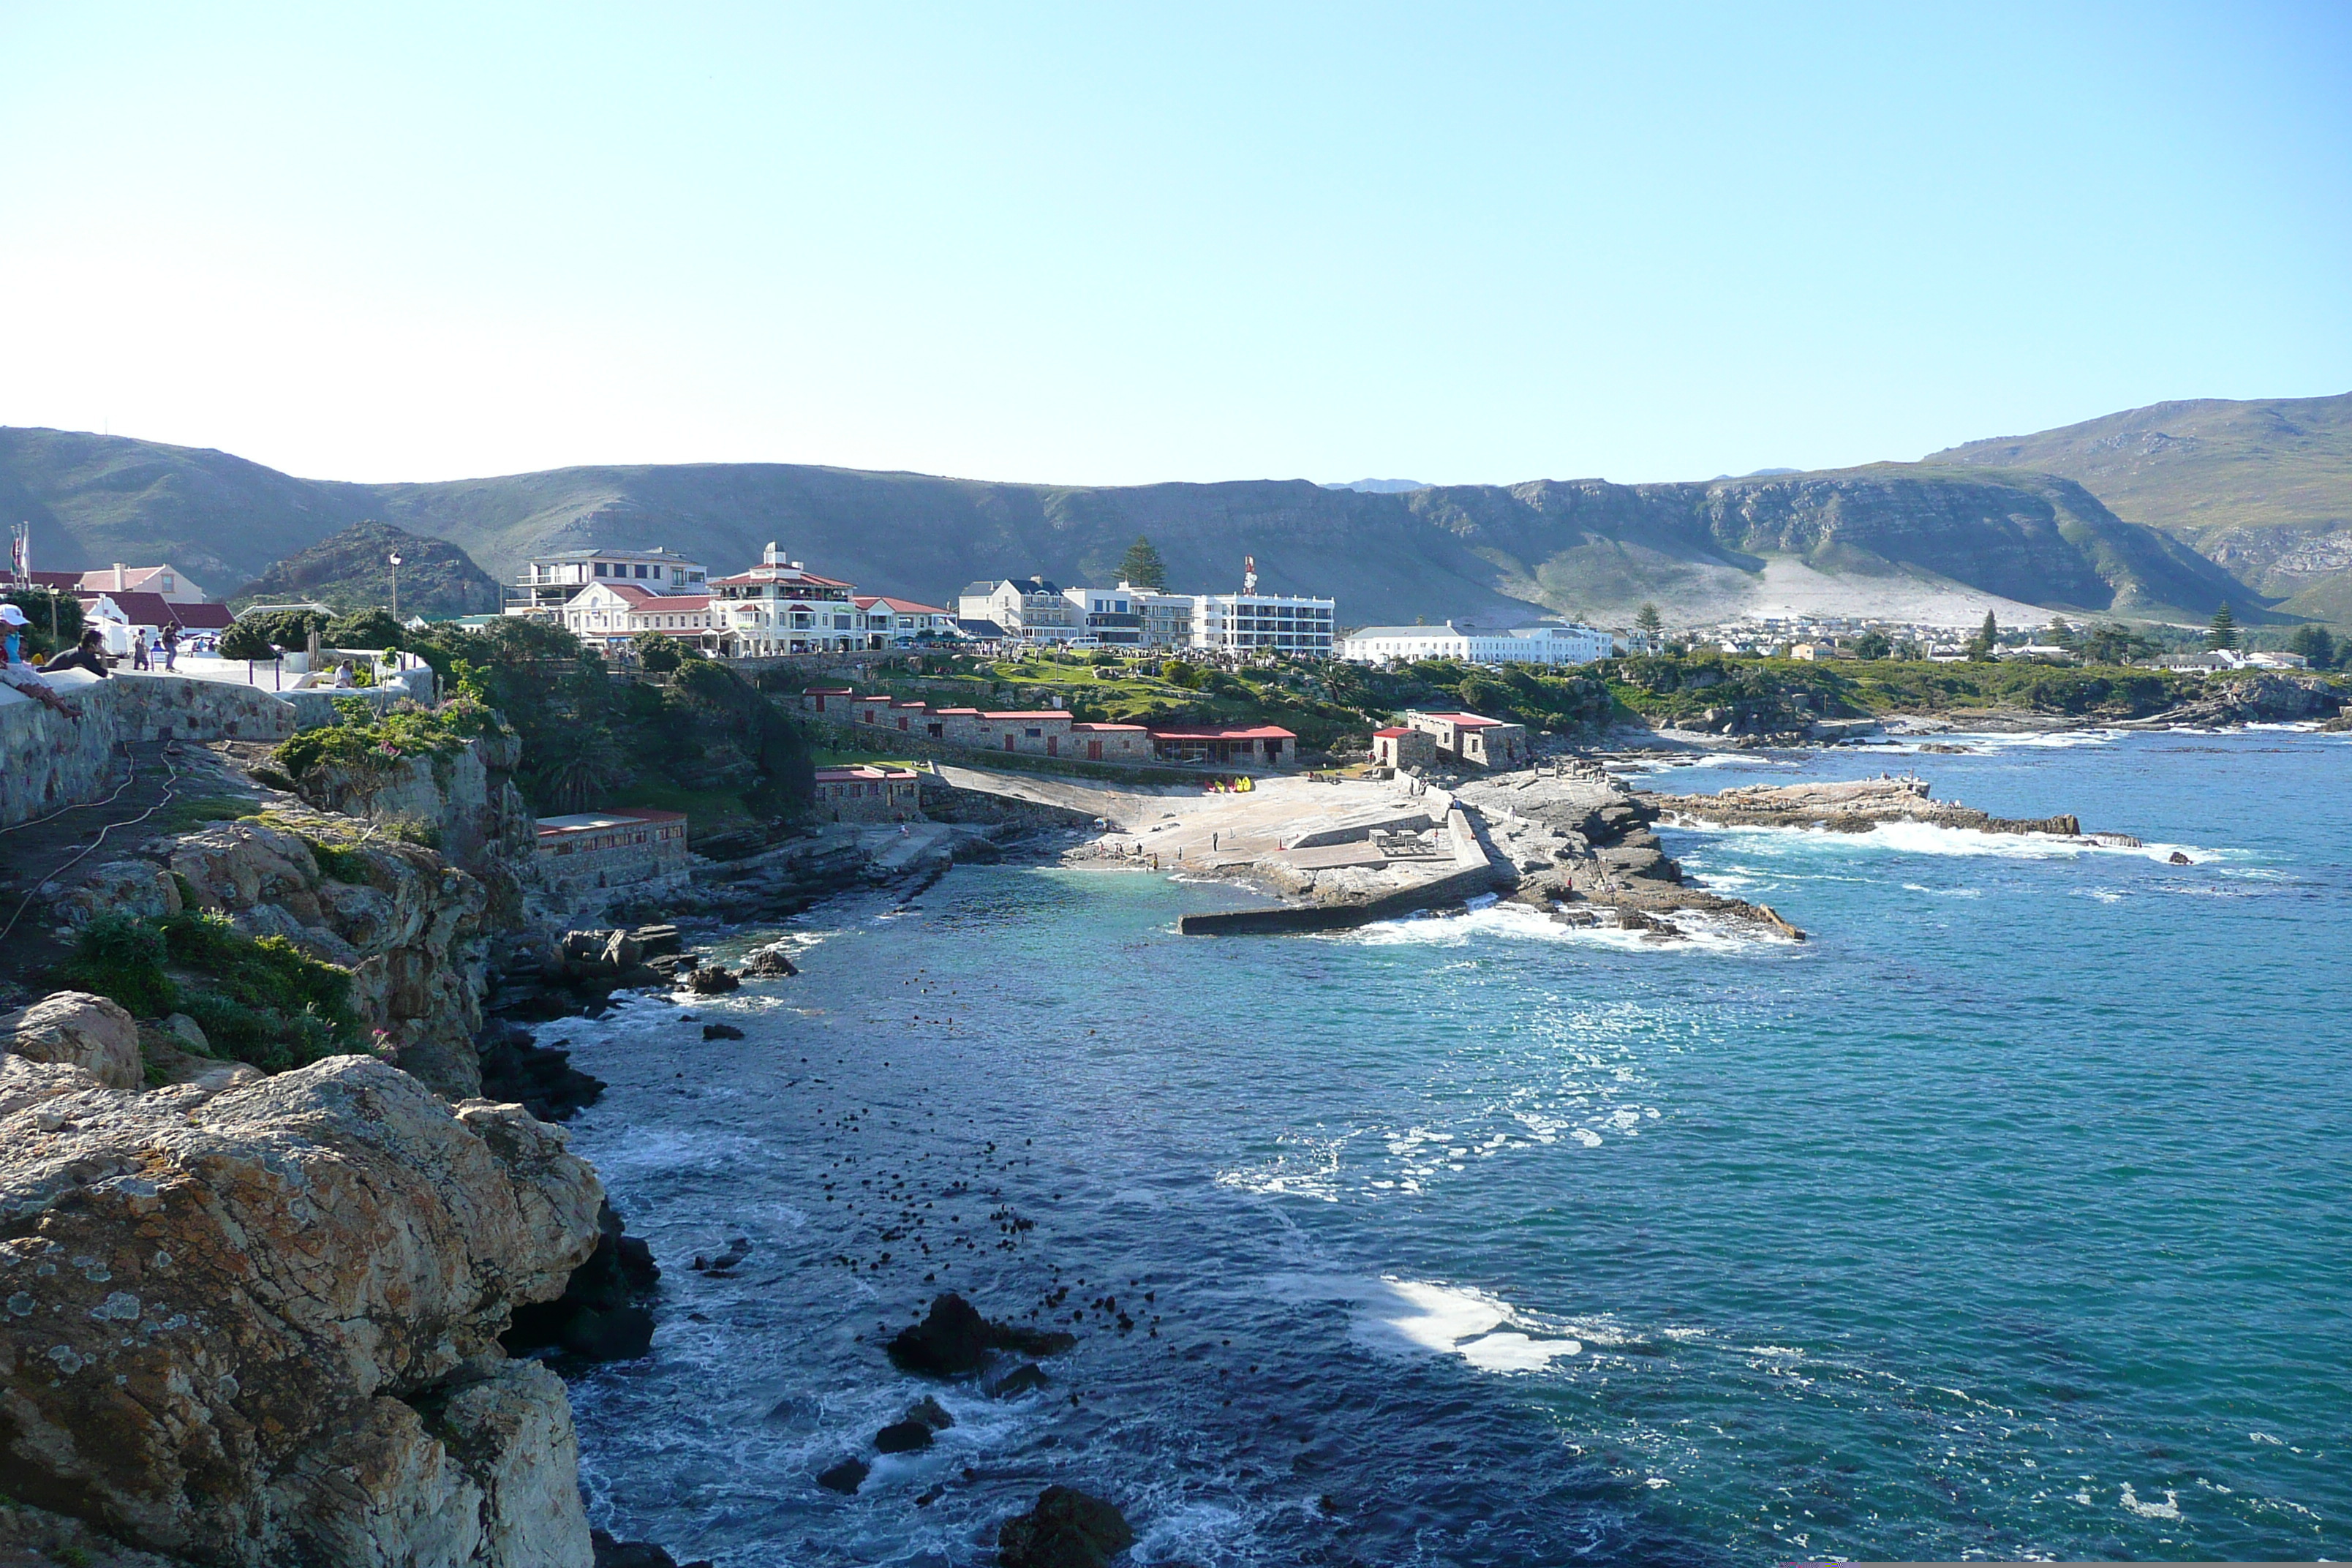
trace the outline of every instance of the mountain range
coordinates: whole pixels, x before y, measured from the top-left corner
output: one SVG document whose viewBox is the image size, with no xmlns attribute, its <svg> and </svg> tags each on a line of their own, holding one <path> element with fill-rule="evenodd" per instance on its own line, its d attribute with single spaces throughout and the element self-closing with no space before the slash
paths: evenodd
<svg viewBox="0 0 2352 1568">
<path fill-rule="evenodd" d="M 165 561 L 223 593 L 366 519 L 454 544 L 499 578 L 539 551 L 667 544 L 721 572 L 740 569 L 771 540 L 815 569 L 874 590 L 943 604 L 968 580 L 1041 573 L 1064 582 L 1106 581 L 1139 533 L 1153 540 L 1177 589 L 1233 589 L 1249 555 L 1268 589 L 1333 595 L 1347 624 L 1450 618 L 1490 622 L 1549 612 L 1621 622 L 1645 601 L 1681 621 L 1802 607 L 1960 622 L 1995 607 L 2010 621 L 2046 611 L 2200 622 L 2226 599 L 2245 621 L 2307 615 L 2352 621 L 2352 397 L 2255 404 L 2171 403 L 2045 434 L 1958 447 L 1922 462 L 1662 484 L 1540 480 L 1510 486 L 1329 487 L 1301 479 L 1070 488 L 783 464 L 594 466 L 479 479 L 383 485 L 302 479 L 220 452 L 51 429 L 0 428 L 0 512 L 30 521 L 38 567 Z"/>
</svg>

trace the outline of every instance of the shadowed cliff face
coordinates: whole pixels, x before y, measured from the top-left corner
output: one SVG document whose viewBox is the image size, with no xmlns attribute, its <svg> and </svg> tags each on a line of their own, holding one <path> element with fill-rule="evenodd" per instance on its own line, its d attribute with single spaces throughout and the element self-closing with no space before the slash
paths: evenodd
<svg viewBox="0 0 2352 1568">
<path fill-rule="evenodd" d="M 576 1444 L 562 1382 L 536 1363 L 507 1362 L 496 1342 L 514 1305 L 554 1298 L 594 1246 L 601 1189 L 593 1172 L 518 1106 L 444 1103 L 409 1076 L 366 1058 L 342 1057 L 215 1093 L 191 1082 L 138 1093 L 107 1089 L 81 1068 L 0 1054 L 0 1471 L 16 1499 L 80 1519 L 131 1543 L 210 1565 L 287 1563 L 588 1568 L 591 1544 L 576 1482 Z"/>
<path fill-rule="evenodd" d="M 1244 556 L 1255 556 L 1265 587 L 1337 597 L 1345 623 L 1520 618 L 1545 610 L 1622 620 L 1646 599 L 1683 616 L 1738 613 L 1759 600 L 1766 561 L 1797 560 L 1845 584 L 1861 609 L 1886 581 L 1961 584 L 2001 597 L 2074 610 L 2208 613 L 2226 596 L 2243 609 L 2257 599 L 2224 571 L 2155 531 L 2122 522 L 2077 484 L 2040 475 L 1906 464 L 1694 484 L 1617 485 L 1601 479 L 1435 488 L 1392 494 L 1328 489 L 1301 479 L 1076 489 L 767 463 L 590 468 L 434 484 L 312 485 L 246 466 L 236 470 L 242 504 L 269 512 L 267 527 L 211 527 L 204 549 L 248 554 L 333 533 L 357 507 L 412 531 L 454 542 L 500 577 L 535 552 L 591 546 L 669 545 L 723 571 L 740 567 L 772 539 L 814 567 L 873 589 L 943 604 L 966 582 L 1038 571 L 1066 584 L 1108 582 L 1138 533 L 1151 537 L 1180 591 L 1237 588 Z M 12 431 L 0 448 L 1 489 L 36 505 L 36 547 L 59 558 L 126 549 L 142 507 L 153 511 L 158 542 L 187 538 L 205 513 L 171 506 L 173 449 L 137 442 L 121 462 L 151 479 L 130 500 L 87 478 L 106 468 L 105 437 Z M 217 488 L 225 458 L 187 453 L 190 471 Z"/>
</svg>

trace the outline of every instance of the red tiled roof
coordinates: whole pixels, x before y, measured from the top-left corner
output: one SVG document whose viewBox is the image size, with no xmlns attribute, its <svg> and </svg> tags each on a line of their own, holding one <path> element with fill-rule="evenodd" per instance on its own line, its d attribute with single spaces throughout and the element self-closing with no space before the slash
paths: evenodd
<svg viewBox="0 0 2352 1568">
<path fill-rule="evenodd" d="M 1297 739 L 1294 732 L 1279 726 L 1265 725 L 1251 727 L 1213 727 L 1183 729 L 1146 727 L 1153 740 L 1196 741 L 1228 741 L 1266 739 Z"/>
<path fill-rule="evenodd" d="M 1415 732 L 1406 727 L 1389 727 L 1373 731 L 1376 738 L 1397 738 Z"/>
<path fill-rule="evenodd" d="M 781 569 L 756 568 L 749 572 L 709 580 L 713 584 L 737 585 L 771 583 L 787 586 L 805 584 L 823 586 L 852 587 L 847 581 L 829 579 L 809 573 Z"/>
<path fill-rule="evenodd" d="M 112 603 L 127 618 L 129 625 L 159 627 L 176 620 L 172 608 L 159 593 L 106 590 L 101 596 Z M 100 595 L 88 594 L 83 596 L 85 612 L 93 609 Z"/>
<path fill-rule="evenodd" d="M 595 581 L 589 585 L 596 587 L 603 587 L 628 600 L 634 605 L 644 600 L 658 597 L 651 589 L 630 583 L 609 581 Z"/>
<path fill-rule="evenodd" d="M 184 628 L 191 630 L 223 630 L 233 625 L 235 618 L 226 605 L 208 603 L 190 604 L 168 604 L 170 611 Z"/>
<path fill-rule="evenodd" d="M 693 614 L 706 612 L 710 603 L 709 595 L 647 595 L 647 602 L 633 605 L 632 613 L 649 614 Z"/>
<path fill-rule="evenodd" d="M 914 601 L 885 595 L 853 595 L 853 602 L 860 607 L 869 609 L 877 604 L 885 605 L 896 614 L 945 615 L 950 612 L 940 607 L 925 605 Z"/>
<path fill-rule="evenodd" d="M 1142 731 L 1146 729 L 1144 725 L 1104 722 L 1074 722 L 1071 726 L 1072 730 L 1094 732 L 1113 731 Z"/>
<path fill-rule="evenodd" d="M 79 572 L 51 572 L 35 571 L 27 574 L 32 585 L 70 592 L 78 590 L 83 574 Z"/>
<path fill-rule="evenodd" d="M 1461 728 L 1475 728 L 1498 725 L 1505 721 L 1467 712 L 1428 713 L 1427 717 L 1449 721 Z"/>
<path fill-rule="evenodd" d="M 980 716 L 986 720 L 999 721 L 1024 721 L 1046 720 L 1066 720 L 1070 717 L 1066 710 L 1059 710 L 1027 711 L 993 711 L 982 712 Z"/>
</svg>

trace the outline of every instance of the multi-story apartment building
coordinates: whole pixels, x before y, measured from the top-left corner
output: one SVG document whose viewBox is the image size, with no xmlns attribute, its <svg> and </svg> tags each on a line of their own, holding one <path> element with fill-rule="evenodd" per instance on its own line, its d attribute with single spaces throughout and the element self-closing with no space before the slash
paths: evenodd
<svg viewBox="0 0 2352 1568">
<path fill-rule="evenodd" d="M 1195 596 L 1146 589 L 1130 589 L 1141 620 L 1141 645 L 1147 648 L 1181 649 L 1191 647 Z M 1122 590 L 1130 586 L 1122 583 Z"/>
<path fill-rule="evenodd" d="M 1070 642 L 1087 636 L 1084 610 L 1064 595 L 1063 590 L 1049 580 L 1034 575 L 1026 579 L 969 583 L 958 595 L 957 616 L 967 621 L 993 623 L 1011 638 L 1034 642 Z"/>
<path fill-rule="evenodd" d="M 1312 658 L 1327 658 L 1333 652 L 1334 600 L 1284 595 L 1239 593 L 1202 595 L 1193 597 L 1190 647 L 1238 658 L 1270 653 Z"/>
<path fill-rule="evenodd" d="M 504 613 L 562 621 L 562 610 L 583 589 L 594 584 L 629 584 L 657 595 L 706 593 L 707 572 L 701 564 L 657 546 L 650 551 L 601 549 L 559 552 L 532 557 L 523 564 L 515 582 L 504 589 Z"/>
<path fill-rule="evenodd" d="M 852 650 L 865 646 L 866 633 L 852 584 L 810 574 L 801 563 L 788 560 L 776 542 L 767 544 L 761 563 L 741 574 L 709 581 L 712 619 L 718 629 L 720 651 L 729 658 L 761 658 L 789 654 Z"/>
<path fill-rule="evenodd" d="M 1064 589 L 1064 595 L 1083 617 L 1085 634 L 1105 647 L 1138 647 L 1143 642 L 1143 616 L 1136 590 L 1123 584 L 1112 589 L 1074 587 Z"/>
</svg>

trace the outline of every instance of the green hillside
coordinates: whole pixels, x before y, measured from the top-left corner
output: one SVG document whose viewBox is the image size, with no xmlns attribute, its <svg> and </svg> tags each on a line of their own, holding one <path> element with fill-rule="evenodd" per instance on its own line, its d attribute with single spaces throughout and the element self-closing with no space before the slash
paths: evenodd
<svg viewBox="0 0 2352 1568">
<path fill-rule="evenodd" d="M 818 570 L 874 590 L 944 604 L 969 580 L 1041 572 L 1067 584 L 1108 580 L 1139 533 L 1153 540 L 1178 589 L 1235 588 L 1248 555 L 1269 589 L 1333 595 L 1344 623 L 1519 619 L 1549 611 L 1624 625 L 1644 601 L 1684 621 L 1799 607 L 1973 624 L 1990 606 L 2021 616 L 2036 607 L 2200 621 L 2226 597 L 2250 620 L 2263 619 L 2260 596 L 2163 532 L 2122 522 L 2079 484 L 2048 476 L 1948 465 L 1894 465 L 1681 484 L 1622 485 L 1596 479 L 1373 492 L 1286 479 L 1078 489 L 770 463 L 595 467 L 463 481 L 362 486 L 295 479 L 219 454 L 68 432 L 0 431 L 0 491 L 33 520 L 42 565 L 160 558 L 229 565 L 219 581 L 240 584 L 368 517 L 457 547 L 499 578 L 535 552 L 585 546 L 670 546 L 720 572 L 740 569 L 771 540 Z"/>
<path fill-rule="evenodd" d="M 341 611 L 391 604 L 393 595 L 392 553 L 399 553 L 398 593 L 400 613 L 438 618 L 497 612 L 500 605 L 499 585 L 474 563 L 463 549 L 446 541 L 420 535 L 374 521 L 364 521 L 272 564 L 257 579 L 236 589 L 232 602 L 314 600 Z"/>
<path fill-rule="evenodd" d="M 1977 441 L 1931 455 L 1928 464 L 2029 469 L 2064 476 L 2082 484 L 2120 518 L 2169 530 L 2263 594 L 2282 599 L 2281 611 L 2352 624 L 2352 393 L 2329 397 L 2246 401 L 2202 400 L 2163 403 L 2029 436 Z"/>
</svg>

